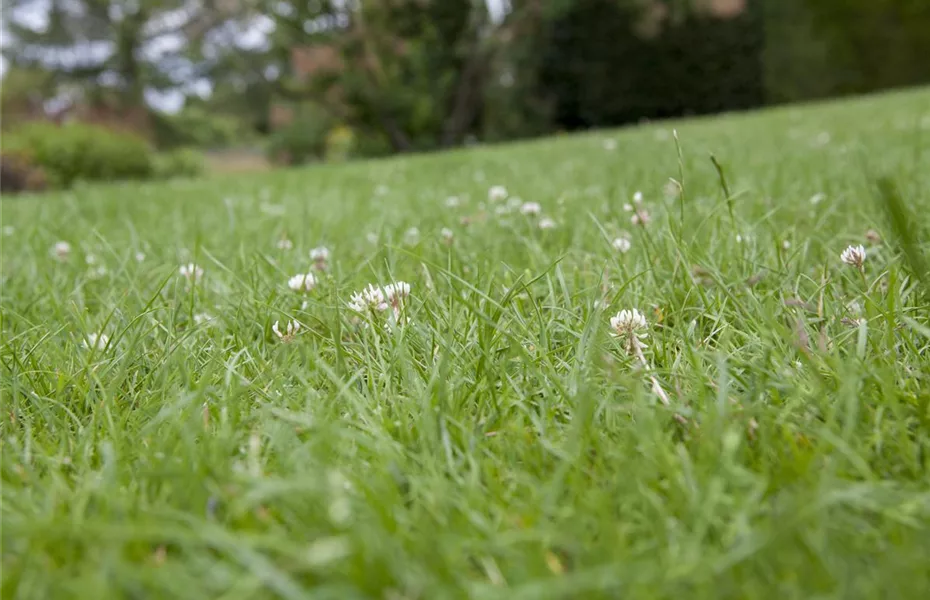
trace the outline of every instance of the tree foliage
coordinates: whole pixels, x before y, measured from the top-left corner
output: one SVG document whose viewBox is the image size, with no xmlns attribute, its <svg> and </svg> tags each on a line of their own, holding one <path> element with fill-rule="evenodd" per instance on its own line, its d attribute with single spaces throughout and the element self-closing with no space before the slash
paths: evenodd
<svg viewBox="0 0 930 600">
<path fill-rule="evenodd" d="M 892 87 L 925 84 L 930 80 L 930 22 L 930 5 L 924 0 L 820 0 L 813 2 L 802 0 L 783 0 L 776 2 L 769 0 L 765 4 L 767 91 L 770 101 L 789 101 L 875 91 Z"/>
<path fill-rule="evenodd" d="M 4 45 L 4 57 L 15 67 L 23 69 L 40 69 L 49 74 L 58 87 L 67 86 L 93 96 L 115 98 L 120 108 L 144 106 L 146 92 L 182 88 L 201 75 L 203 44 L 209 32 L 247 8 L 249 3 L 218 0 L 191 1 L 187 0 L 7 0 L 4 6 L 4 22 L 9 38 Z"/>
<path fill-rule="evenodd" d="M 483 102 L 483 93 L 494 54 L 500 43 L 483 0 L 374 0 L 355 4 L 354 10 L 346 10 L 343 2 L 318 3 L 317 10 L 310 10 L 302 3 L 303 11 L 289 9 L 276 12 L 278 36 L 276 42 L 284 47 L 304 45 L 328 45 L 336 50 L 339 59 L 335 67 L 316 74 L 308 85 L 292 80 L 289 88 L 293 94 L 308 96 L 323 104 L 337 117 L 363 133 L 385 135 L 395 150 L 402 151 L 455 145 L 477 129 Z"/>
</svg>

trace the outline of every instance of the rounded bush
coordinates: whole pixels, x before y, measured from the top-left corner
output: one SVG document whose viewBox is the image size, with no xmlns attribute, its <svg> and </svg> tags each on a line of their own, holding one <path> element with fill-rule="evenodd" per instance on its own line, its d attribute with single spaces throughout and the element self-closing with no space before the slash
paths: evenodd
<svg viewBox="0 0 930 600">
<path fill-rule="evenodd" d="M 97 126 L 79 123 L 56 124 L 47 122 L 30 123 L 4 137 L 4 148 L 25 153 L 46 173 L 52 184 L 68 187 L 78 180 L 95 181 L 129 179 L 144 179 L 153 176 L 154 153 L 145 140 L 130 133 L 119 132 Z"/>
</svg>

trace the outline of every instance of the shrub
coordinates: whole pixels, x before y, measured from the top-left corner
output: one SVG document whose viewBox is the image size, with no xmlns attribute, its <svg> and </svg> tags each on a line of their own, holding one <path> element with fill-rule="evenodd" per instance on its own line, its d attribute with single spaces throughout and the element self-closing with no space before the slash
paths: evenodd
<svg viewBox="0 0 930 600">
<path fill-rule="evenodd" d="M 387 156 L 395 152 L 388 138 L 382 132 L 370 130 L 359 130 L 354 134 L 353 147 L 353 154 L 359 157 L 374 158 Z"/>
<path fill-rule="evenodd" d="M 322 159 L 325 155 L 327 147 L 327 137 L 331 127 L 331 121 L 327 114 L 318 108 L 310 106 L 306 106 L 301 109 L 292 123 L 271 135 L 268 146 L 268 155 L 272 161 L 287 164 L 300 164 Z"/>
<path fill-rule="evenodd" d="M 156 114 L 153 120 L 157 144 L 163 148 L 199 147 L 204 148 L 224 148 L 243 141 L 247 133 L 240 120 L 227 115 L 215 114 L 200 106 L 187 107 L 175 114 Z"/>
<path fill-rule="evenodd" d="M 149 178 L 153 173 L 153 152 L 145 140 L 129 133 L 118 132 L 97 126 L 79 123 L 60 125 L 47 122 L 33 122 L 4 137 L 4 148 L 33 157 L 34 163 L 42 168 L 52 184 L 68 187 L 78 180 L 92 181 Z"/>
<path fill-rule="evenodd" d="M 154 166 L 155 176 L 161 179 L 186 178 L 193 178 L 201 176 L 206 171 L 206 164 L 203 155 L 194 149 L 186 148 L 182 148 L 162 153 L 156 157 Z"/>
<path fill-rule="evenodd" d="M 326 142 L 325 157 L 328 162 L 341 162 L 350 158 L 354 152 L 355 142 L 355 136 L 352 129 L 342 124 L 331 129 L 326 138 Z"/>
<path fill-rule="evenodd" d="M 0 193 L 13 193 L 27 191 L 40 191 L 46 188 L 47 182 L 44 172 L 27 154 L 20 152 L 0 152 Z"/>
</svg>

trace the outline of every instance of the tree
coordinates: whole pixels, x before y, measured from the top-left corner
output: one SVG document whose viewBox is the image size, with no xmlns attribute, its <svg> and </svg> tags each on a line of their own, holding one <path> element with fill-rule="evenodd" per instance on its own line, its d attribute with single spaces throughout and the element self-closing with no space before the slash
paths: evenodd
<svg viewBox="0 0 930 600">
<path fill-rule="evenodd" d="M 282 54 L 305 45 L 332 47 L 338 57 L 331 67 L 317 71 L 308 83 L 292 77 L 282 80 L 282 91 L 290 97 L 315 100 L 362 134 L 386 136 L 395 152 L 452 146 L 462 142 L 466 135 L 479 130 L 485 90 L 497 51 L 503 46 L 502 30 L 492 23 L 484 0 L 373 0 L 351 3 L 346 0 L 315 3 L 274 2 L 275 46 Z"/>
<path fill-rule="evenodd" d="M 14 67 L 42 70 L 50 74 L 56 86 L 73 86 L 94 99 L 113 99 L 118 108 L 144 107 L 146 92 L 180 88 L 198 77 L 201 44 L 210 30 L 249 7 L 250 2 L 221 0 L 6 0 L 4 7 L 5 26 L 9 36 L 2 53 Z"/>
<path fill-rule="evenodd" d="M 44 111 L 43 102 L 54 92 L 54 84 L 50 75 L 46 72 L 35 69 L 25 69 L 11 66 L 4 75 L 3 83 L 0 87 L 0 112 L 3 116 L 3 126 L 22 118 L 29 118 Z"/>
</svg>

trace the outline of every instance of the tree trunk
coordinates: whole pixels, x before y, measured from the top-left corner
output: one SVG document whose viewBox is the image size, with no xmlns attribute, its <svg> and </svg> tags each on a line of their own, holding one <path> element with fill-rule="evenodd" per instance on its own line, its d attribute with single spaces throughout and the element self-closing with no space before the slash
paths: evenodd
<svg viewBox="0 0 930 600">
<path fill-rule="evenodd" d="M 486 55 L 480 48 L 476 48 L 472 52 L 459 78 L 450 112 L 443 125 L 440 141 L 441 147 L 448 147 L 458 145 L 464 137 L 465 132 L 473 120 L 482 99 L 483 81 L 486 69 Z"/>
</svg>

